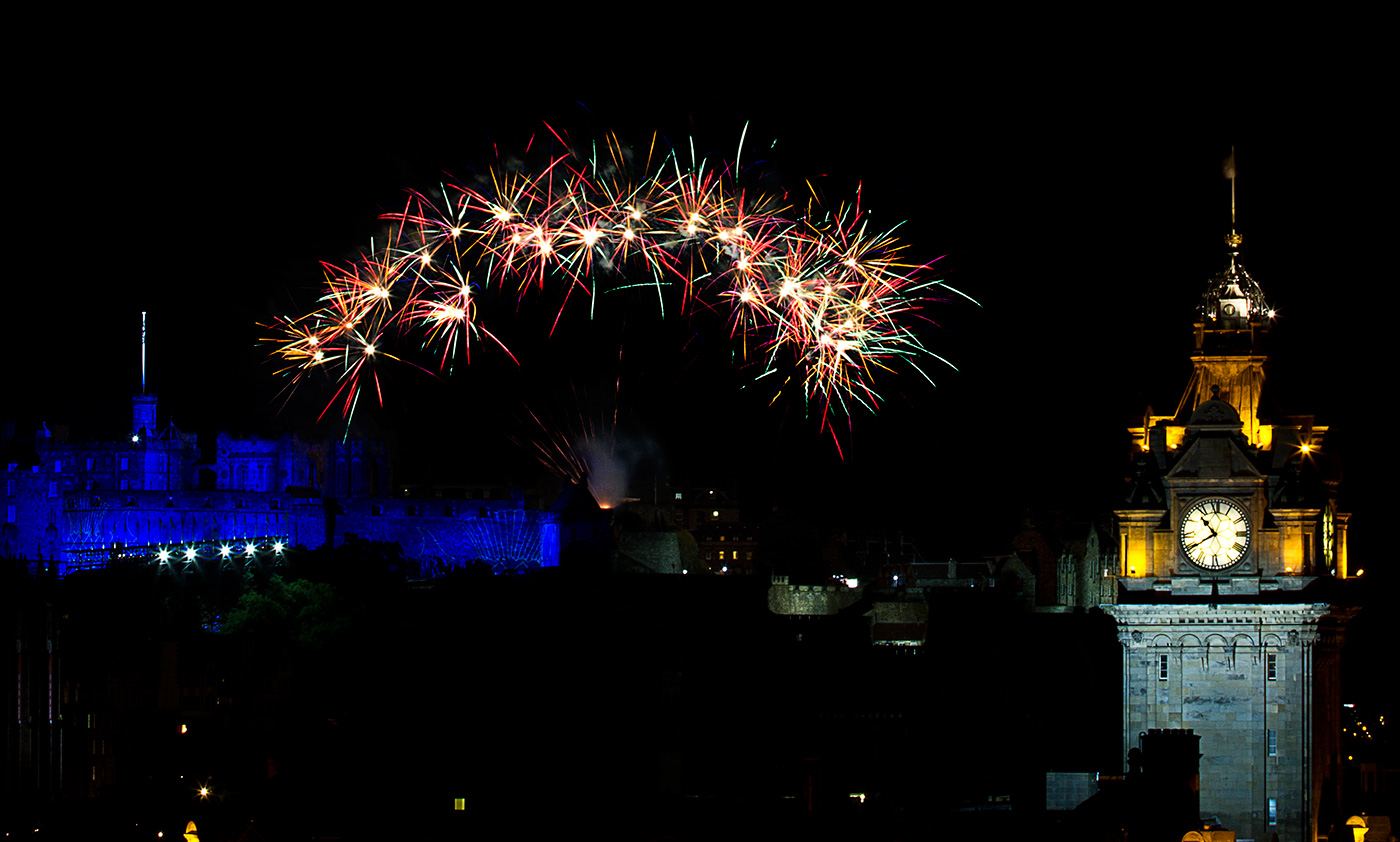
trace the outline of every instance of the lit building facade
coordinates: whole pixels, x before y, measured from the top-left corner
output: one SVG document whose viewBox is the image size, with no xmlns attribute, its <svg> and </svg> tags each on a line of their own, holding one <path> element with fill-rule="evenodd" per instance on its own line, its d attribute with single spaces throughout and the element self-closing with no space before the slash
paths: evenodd
<svg viewBox="0 0 1400 842">
<path fill-rule="evenodd" d="M 1240 238 L 1231 232 L 1228 268 L 1210 281 L 1195 328 L 1194 373 L 1172 416 L 1149 416 L 1130 432 L 1140 449 L 1128 493 L 1117 512 L 1117 604 L 1103 606 L 1117 621 L 1123 661 L 1123 754 L 1153 729 L 1192 729 L 1200 738 L 1200 810 L 1243 839 L 1313 842 L 1319 833 L 1319 814 L 1338 802 L 1341 782 L 1339 648 L 1348 613 L 1315 596 L 1326 578 L 1347 578 L 1346 513 L 1338 508 L 1338 487 L 1327 460 L 1324 428 L 1311 418 L 1270 414 L 1263 397 L 1268 359 L 1264 349 L 1271 316 L 1261 290 L 1239 262 Z"/>
<path fill-rule="evenodd" d="M 388 455 L 382 441 L 308 441 L 291 434 L 274 439 L 217 434 L 213 458 L 205 461 L 197 437 L 170 426 L 157 434 L 155 396 L 142 393 L 133 398 L 131 435 L 115 442 L 59 442 L 41 426 L 31 451 L 7 441 L 10 458 L 4 463 L 4 522 L 0 526 L 0 557 L 55 563 L 60 572 L 105 565 L 115 559 L 158 561 L 235 564 L 253 558 L 274 560 L 285 548 L 333 546 L 348 536 L 399 544 L 406 558 L 419 563 L 426 574 L 442 573 L 468 563 L 483 562 L 500 572 L 555 566 L 572 543 L 607 544 L 607 522 L 590 496 L 569 495 L 566 504 L 550 510 L 530 505 L 517 493 L 501 499 L 454 499 L 393 496 Z"/>
</svg>

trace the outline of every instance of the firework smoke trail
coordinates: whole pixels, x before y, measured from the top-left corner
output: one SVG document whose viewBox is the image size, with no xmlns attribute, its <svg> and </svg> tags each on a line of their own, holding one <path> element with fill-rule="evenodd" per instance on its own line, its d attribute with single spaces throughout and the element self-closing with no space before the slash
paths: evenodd
<svg viewBox="0 0 1400 842">
<path fill-rule="evenodd" d="M 630 471 L 626 453 L 619 453 L 618 407 L 621 384 L 620 377 L 614 383 L 609 405 L 583 409 L 593 402 L 572 383 L 572 409 L 560 405 L 555 411 L 544 414 L 526 406 L 529 420 L 517 419 L 523 434 L 512 439 L 558 478 L 587 488 L 603 509 L 613 508 L 625 499 Z"/>
<path fill-rule="evenodd" d="M 485 339 L 510 352 L 484 325 L 489 302 L 541 295 L 557 301 L 556 327 L 572 297 L 585 296 L 592 314 L 602 295 L 640 286 L 654 287 L 664 316 L 664 290 L 680 286 L 682 311 L 699 307 L 725 312 L 743 360 L 760 366 L 758 379 L 780 383 L 774 399 L 790 386 L 826 428 L 832 415 L 849 416 L 858 408 L 877 412 L 882 400 L 876 386 L 886 372 L 908 367 L 931 381 L 924 361 L 941 359 L 922 344 L 917 326 L 931 322 L 924 310 L 946 290 L 964 296 L 931 274 L 931 264 L 910 262 L 892 231 L 871 231 L 858 188 L 855 201 L 827 214 L 811 203 L 800 213 L 764 192 L 744 187 L 740 170 L 680 153 L 658 148 L 656 135 L 644 150 L 629 148 L 610 135 L 599 148 L 553 154 L 537 173 L 502 166 L 474 185 L 443 183 L 435 196 L 411 192 L 404 210 L 383 215 L 393 225 L 386 244 L 347 266 L 327 265 L 321 306 L 306 315 L 276 321 L 276 354 L 293 388 L 309 373 L 324 369 L 340 382 L 324 413 L 337 404 L 347 419 L 366 391 L 384 401 L 376 366 L 401 358 L 390 353 L 390 344 L 406 341 L 429 349 L 440 371 Z"/>
</svg>

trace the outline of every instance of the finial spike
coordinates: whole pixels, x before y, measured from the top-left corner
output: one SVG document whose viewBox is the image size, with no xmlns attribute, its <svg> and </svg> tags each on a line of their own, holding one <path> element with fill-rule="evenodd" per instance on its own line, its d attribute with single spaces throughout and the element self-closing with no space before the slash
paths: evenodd
<svg viewBox="0 0 1400 842">
<path fill-rule="evenodd" d="M 1235 187 L 1236 175 L 1235 148 L 1232 144 L 1230 155 L 1224 165 L 1224 174 L 1230 180 L 1231 186 L 1231 229 L 1233 234 L 1236 224 L 1236 198 Z"/>
<path fill-rule="evenodd" d="M 141 342 L 141 391 L 143 395 L 146 393 L 146 311 L 142 311 Z"/>
<path fill-rule="evenodd" d="M 1223 164 L 1223 173 L 1230 182 L 1231 188 L 1231 228 L 1226 240 L 1227 245 L 1231 248 L 1232 254 L 1242 242 L 1242 237 L 1237 233 L 1236 224 L 1236 173 L 1235 148 L 1232 144 L 1230 155 Z"/>
</svg>

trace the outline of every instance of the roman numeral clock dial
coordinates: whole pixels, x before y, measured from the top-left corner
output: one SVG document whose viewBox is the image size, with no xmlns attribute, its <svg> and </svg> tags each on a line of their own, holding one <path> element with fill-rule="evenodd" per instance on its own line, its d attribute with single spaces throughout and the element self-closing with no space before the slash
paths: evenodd
<svg viewBox="0 0 1400 842">
<path fill-rule="evenodd" d="M 1187 559 L 1198 567 L 1208 570 L 1223 570 L 1236 564 L 1244 558 L 1250 544 L 1250 524 L 1245 510 L 1237 502 L 1224 498 L 1207 498 L 1194 502 L 1182 515 L 1179 532 L 1181 548 Z"/>
</svg>

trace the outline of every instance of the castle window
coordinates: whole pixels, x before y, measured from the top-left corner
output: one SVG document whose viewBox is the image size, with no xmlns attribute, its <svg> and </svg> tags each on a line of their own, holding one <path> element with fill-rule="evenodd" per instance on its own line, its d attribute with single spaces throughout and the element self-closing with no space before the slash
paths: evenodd
<svg viewBox="0 0 1400 842">
<path fill-rule="evenodd" d="M 6 481 L 6 496 L 13 496 L 15 491 L 15 487 L 14 480 L 11 479 Z"/>
<path fill-rule="evenodd" d="M 1164 681 L 1168 680 L 1169 675 L 1168 656 L 1164 654 L 1159 656 L 1159 680 Z"/>
<path fill-rule="evenodd" d="M 57 482 L 50 482 L 48 488 L 48 497 L 53 498 L 58 497 L 58 486 Z"/>
<path fill-rule="evenodd" d="M 90 471 L 94 469 L 95 463 L 95 459 L 92 457 L 88 457 L 86 460 L 86 470 Z"/>
<path fill-rule="evenodd" d="M 1277 680 L 1277 659 L 1279 657 L 1275 654 L 1267 654 L 1267 680 L 1272 681 Z"/>
<path fill-rule="evenodd" d="M 1268 798 L 1268 824 L 1271 826 L 1277 825 L 1277 802 L 1276 798 Z"/>
<path fill-rule="evenodd" d="M 54 463 L 54 473 L 61 473 L 63 464 L 61 460 L 56 460 Z"/>
<path fill-rule="evenodd" d="M 129 458 L 124 456 L 120 460 L 120 470 L 125 471 L 129 469 Z"/>
<path fill-rule="evenodd" d="M 12 504 L 7 506 L 7 524 L 13 524 L 16 522 L 16 506 Z"/>
<path fill-rule="evenodd" d="M 1269 729 L 1267 733 L 1268 743 L 1268 756 L 1277 756 L 1277 731 L 1273 729 Z"/>
</svg>

